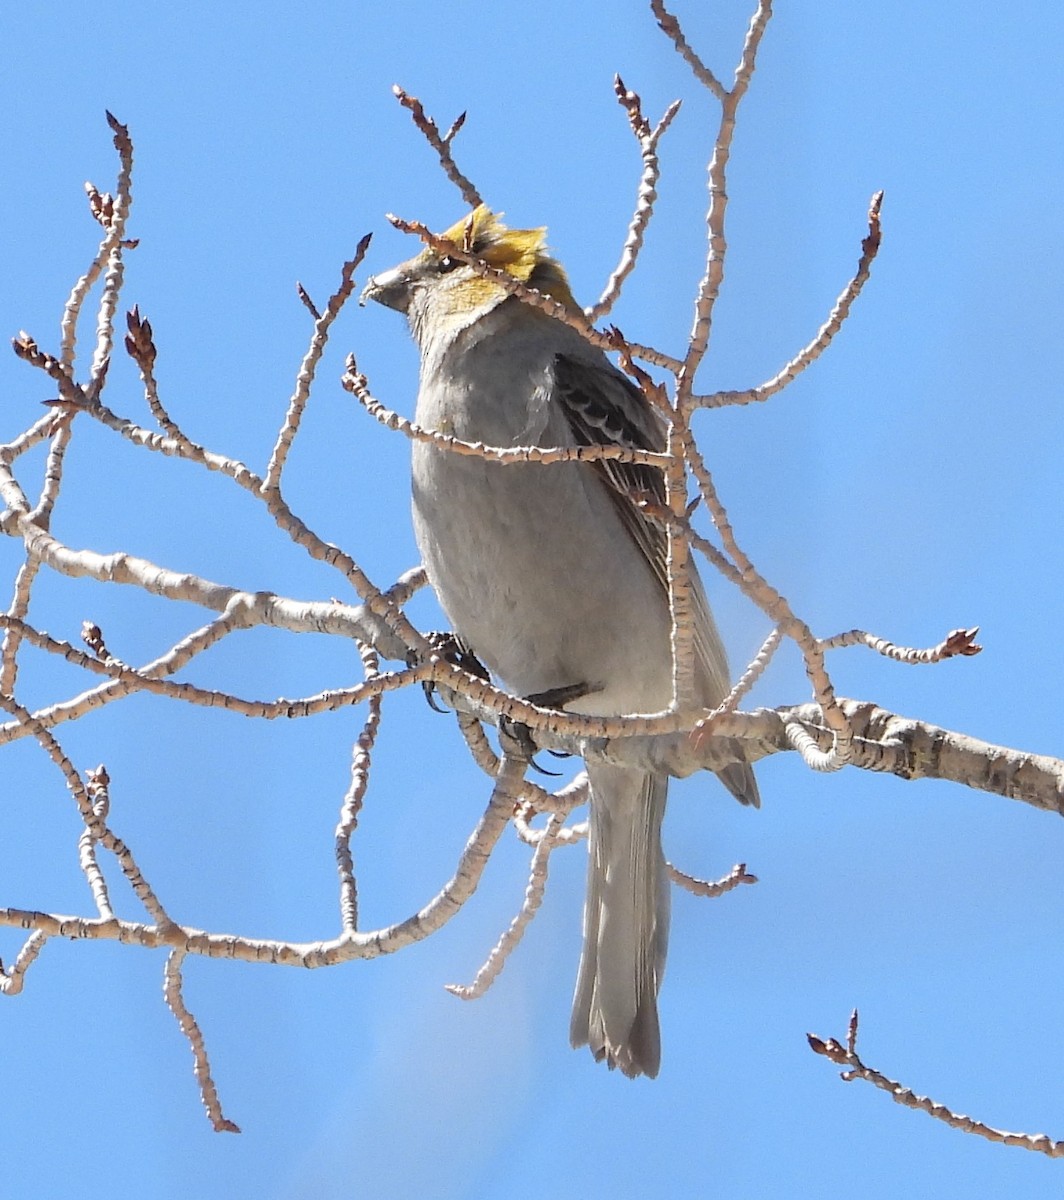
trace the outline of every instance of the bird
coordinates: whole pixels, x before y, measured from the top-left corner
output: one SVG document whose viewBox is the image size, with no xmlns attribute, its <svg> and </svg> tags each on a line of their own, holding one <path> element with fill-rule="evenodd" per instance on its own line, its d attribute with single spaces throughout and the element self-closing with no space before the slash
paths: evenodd
<svg viewBox="0 0 1064 1200">
<path fill-rule="evenodd" d="M 666 565 L 667 535 L 639 497 L 665 498 L 664 474 L 653 466 L 613 461 L 505 464 L 418 440 L 412 448 L 412 508 L 415 537 L 429 581 L 453 630 L 499 682 L 515 695 L 572 713 L 605 716 L 662 711 L 672 700 L 671 626 Z M 421 357 L 415 423 L 441 434 L 503 448 L 616 444 L 658 451 L 665 447 L 665 425 L 639 388 L 578 330 L 523 301 L 467 262 L 428 246 L 413 258 L 368 280 L 362 296 L 405 314 Z M 661 1055 L 658 997 L 667 955 L 670 887 L 661 839 L 668 775 L 589 759 L 589 849 L 582 950 L 570 1023 L 570 1041 L 629 1077 L 658 1075 Z M 512 229 L 482 203 L 441 237 L 575 313 L 581 313 L 562 265 L 548 251 L 545 228 Z M 696 695 L 701 706 L 714 708 L 730 691 L 727 658 L 697 572 L 691 569 Z M 738 801 L 759 806 L 758 788 L 749 764 L 741 760 L 718 773 Z"/>
</svg>

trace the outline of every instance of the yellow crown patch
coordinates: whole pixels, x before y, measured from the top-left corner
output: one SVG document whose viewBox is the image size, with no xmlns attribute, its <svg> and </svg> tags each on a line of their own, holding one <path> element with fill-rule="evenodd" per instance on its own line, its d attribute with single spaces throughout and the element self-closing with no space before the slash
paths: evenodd
<svg viewBox="0 0 1064 1200">
<path fill-rule="evenodd" d="M 489 265 L 499 269 L 574 309 L 578 307 L 572 295 L 565 272 L 559 263 L 548 255 L 546 248 L 546 228 L 510 229 L 501 222 L 500 217 L 482 203 L 467 217 L 455 223 L 442 236 L 467 249 Z"/>
</svg>

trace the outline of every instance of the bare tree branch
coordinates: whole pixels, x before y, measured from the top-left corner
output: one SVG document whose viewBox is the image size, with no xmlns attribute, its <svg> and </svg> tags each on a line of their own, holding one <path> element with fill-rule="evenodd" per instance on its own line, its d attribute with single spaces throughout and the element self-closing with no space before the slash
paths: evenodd
<svg viewBox="0 0 1064 1200">
<path fill-rule="evenodd" d="M 11 967 L 0 967 L 0 993 L 14 995 L 49 938 L 97 940 L 169 950 L 163 994 L 191 1048 L 202 1101 L 215 1130 L 239 1131 L 223 1112 L 201 1028 L 185 1003 L 181 968 L 187 955 L 305 968 L 324 967 L 396 952 L 441 930 L 473 895 L 507 824 L 533 852 L 521 907 L 470 984 L 449 989 L 467 1000 L 488 990 L 543 902 L 551 853 L 587 839 L 587 823 L 570 817 L 588 794 L 585 773 L 555 788 L 527 778 L 526 742 L 503 735 L 496 753 L 487 727 L 522 725 L 541 749 L 684 776 L 794 751 L 815 771 L 861 768 L 907 779 L 942 778 L 1064 815 L 1064 762 L 983 741 L 836 694 L 827 654 L 859 645 L 903 665 L 932 665 L 978 653 L 975 628 L 956 629 L 934 647 L 905 647 L 858 628 L 822 639 L 746 550 L 691 426 L 694 409 L 766 400 L 780 392 L 828 348 L 866 282 L 879 247 L 882 192 L 873 197 L 858 267 L 817 334 L 772 379 L 745 390 L 696 395 L 694 379 L 709 349 L 716 303 L 725 278 L 729 169 L 738 110 L 752 78 L 772 3 L 758 2 L 729 88 L 706 65 L 662 0 L 650 0 L 653 14 L 697 80 L 721 106 L 709 162 L 705 258 L 683 355 L 667 353 L 591 324 L 608 314 L 634 272 L 658 198 L 658 143 L 680 107 L 676 100 L 652 129 L 638 96 L 617 77 L 615 86 L 643 160 L 636 200 L 620 256 L 599 300 L 585 311 L 539 292 L 416 221 L 390 218 L 395 226 L 570 328 L 598 349 L 614 354 L 667 426 L 663 451 L 624 446 L 491 446 L 418 425 L 375 399 L 352 354 L 341 382 L 375 420 L 409 439 L 498 464 L 540 464 L 547 487 L 552 465 L 614 461 L 654 468 L 665 478 L 665 498 L 631 497 L 668 536 L 667 571 L 672 622 L 673 698 L 667 711 L 587 718 L 505 694 L 469 656 L 457 663 L 408 617 L 405 606 L 427 579 L 417 566 L 385 590 L 373 581 L 357 554 L 317 534 L 281 490 L 335 321 L 349 297 L 370 239 L 362 238 L 323 309 L 297 284 L 314 325 L 263 470 L 191 440 L 159 395 L 157 334 L 136 304 L 128 311 L 124 344 L 137 369 L 152 429 L 114 411 L 110 373 L 125 266 L 134 149 L 127 129 L 108 114 L 118 161 L 114 195 L 87 185 L 89 208 L 103 233 L 95 256 L 66 299 L 55 354 L 23 332 L 13 347 L 47 391 L 48 412 L 0 448 L 0 531 L 21 545 L 0 644 L 0 745 L 31 736 L 59 771 L 81 818 L 76 856 L 88 888 L 88 916 L 0 907 L 0 925 L 29 933 Z M 145 878 L 130 847 L 110 828 L 111 780 L 104 766 L 80 773 L 54 731 L 114 701 L 143 692 L 258 719 L 305 718 L 360 705 L 346 791 L 338 800 L 333 845 L 338 884 L 339 933 L 306 942 L 251 937 L 179 924 Z M 230 480 L 263 506 L 277 528 L 314 559 L 332 567 L 362 601 L 357 605 L 248 591 L 124 552 L 75 547 L 53 518 L 63 495 L 65 458 L 86 417 L 139 450 L 191 462 Z M 386 695 L 419 684 L 451 707 L 471 758 L 493 781 L 491 794 L 447 881 L 427 885 L 428 902 L 400 920 L 370 931 L 359 929 L 359 887 L 353 843 L 368 797 Z M 342 638 L 352 674 L 345 686 L 263 701 L 172 677 L 235 632 L 259 627 Z M 84 623 L 85 650 L 39 629 L 33 591 L 48 574 L 132 586 L 161 601 L 192 603 L 215 614 L 138 667 L 120 659 L 124 631 Z M 726 699 L 711 713 L 695 704 L 690 555 L 699 552 L 768 617 L 772 629 Z M 1061 1157 L 1064 1145 L 1040 1135 L 1008 1134 L 955 1114 L 865 1066 L 856 1055 L 856 1014 L 846 1044 L 810 1037 L 814 1049 L 907 1104 L 978 1135 Z M 801 651 L 813 701 L 737 711 L 786 638 Z M 21 669 L 35 651 L 61 659 L 101 680 L 77 694 L 26 704 Z M 480 193 L 455 163 L 451 147 L 465 113 L 442 135 L 416 96 L 393 89 L 470 208 L 481 203 Z M 700 896 L 716 896 L 757 880 L 742 863 L 714 882 L 669 864 L 671 881 Z M 147 918 L 124 920 L 99 862 L 110 852 Z M 98 289 L 91 364 L 78 366 L 79 323 Z M 669 372 L 668 388 L 650 377 L 637 360 Z M 706 536 L 692 527 L 703 506 L 713 528 Z M 31 487 L 23 483 L 43 460 L 43 477 Z M 405 665 L 382 671 L 382 658 Z"/>
<path fill-rule="evenodd" d="M 868 214 L 869 230 L 862 244 L 862 252 L 855 275 L 840 294 L 827 319 L 813 339 L 771 379 L 756 387 L 744 390 L 719 392 L 706 396 L 691 396 L 692 406 L 712 408 L 728 405 L 739 405 L 767 400 L 785 388 L 823 353 L 841 328 L 870 274 L 871 266 L 881 244 L 880 212 L 884 193 L 880 191 L 873 196 Z"/>
<path fill-rule="evenodd" d="M 526 929 L 541 905 L 546 887 L 549 857 L 557 842 L 557 838 L 565 819 L 564 814 L 552 814 L 545 829 L 537 842 L 522 906 L 469 985 L 447 984 L 445 989 L 462 1000 L 476 999 L 485 994 L 502 970 L 508 958 L 520 942 Z"/>
<path fill-rule="evenodd" d="M 182 968 L 185 952 L 174 948 L 167 958 L 164 980 L 164 996 L 167 1005 L 175 1017 L 193 1052 L 194 1071 L 205 1110 L 215 1132 L 241 1133 L 240 1127 L 224 1116 L 219 1096 L 212 1075 L 205 1042 L 197 1021 L 184 1002 Z"/>
<path fill-rule="evenodd" d="M 667 864 L 669 877 L 671 881 L 694 895 L 706 898 L 716 898 L 729 892 L 744 884 L 754 884 L 758 882 L 757 877 L 747 872 L 745 863 L 736 864 L 727 875 L 717 881 L 710 881 L 699 879 L 685 872 L 681 871 L 671 864 Z"/>
<path fill-rule="evenodd" d="M 675 101 L 669 106 L 656 127 L 652 130 L 642 112 L 640 98 L 636 93 L 626 88 L 620 76 L 615 76 L 614 87 L 619 101 L 625 109 L 634 134 L 639 144 L 643 163 L 643 169 L 638 188 L 635 208 L 623 246 L 619 263 L 610 276 L 599 300 L 584 312 L 589 321 L 597 321 L 609 313 L 619 297 L 624 281 L 635 268 L 657 197 L 656 185 L 660 174 L 660 165 L 657 155 L 658 142 L 680 109 L 680 100 Z"/>
<path fill-rule="evenodd" d="M 455 874 L 421 910 L 394 924 L 369 932 L 348 931 L 330 940 L 304 943 L 210 933 L 170 922 L 150 925 L 106 917 L 88 918 L 37 912 L 9 907 L 0 909 L 0 927 L 15 927 L 75 940 L 107 940 L 152 949 L 169 946 L 191 955 L 311 969 L 393 953 L 435 933 L 453 918 L 476 889 L 492 851 L 520 797 L 524 762 L 504 756 L 488 807 L 463 850 Z"/>
<path fill-rule="evenodd" d="M 721 103 L 721 120 L 708 170 L 709 178 L 710 206 L 707 214 L 708 248 L 705 273 L 698 289 L 693 323 L 682 373 L 677 384 L 677 408 L 688 407 L 695 374 L 708 349 L 713 312 L 723 281 L 727 243 L 725 237 L 725 220 L 728 203 L 727 172 L 739 105 L 749 87 L 762 37 L 771 15 L 771 0 L 760 0 L 746 37 L 740 62 L 736 69 L 732 89 L 723 93 L 718 82 L 708 73 L 695 72 Z M 674 40 L 683 53 L 681 45 L 674 35 Z"/>
<path fill-rule="evenodd" d="M 356 742 L 352 757 L 350 784 L 344 797 L 336 830 L 336 856 L 340 882 L 340 910 L 344 932 L 354 932 L 358 925 L 358 900 L 353 858 L 350 844 L 368 787 L 372 752 L 379 731 L 381 716 L 381 694 L 371 696 L 368 705 L 368 713 L 361 733 Z M 379 678 L 379 659 L 372 647 L 360 643 L 359 648 L 367 680 Z"/>
<path fill-rule="evenodd" d="M 261 487 L 266 492 L 279 489 L 281 476 L 288 453 L 298 431 L 301 418 L 309 397 L 316 370 L 326 346 L 330 327 L 354 289 L 354 273 L 362 261 L 369 246 L 371 235 L 367 234 L 358 243 L 354 257 L 343 265 L 340 286 L 330 298 L 324 313 L 316 317 L 312 339 L 297 376 L 296 387 L 291 399 Z"/>
<path fill-rule="evenodd" d="M 467 206 L 472 209 L 482 203 L 480 193 L 472 183 L 458 168 L 451 153 L 451 144 L 464 123 L 467 116 L 464 112 L 455 120 L 445 135 L 441 136 L 437 125 L 425 112 L 421 102 L 398 85 L 393 85 L 392 91 L 401 105 L 409 111 L 416 126 L 421 131 L 437 154 L 446 177 L 458 188 Z"/>
<path fill-rule="evenodd" d="M 850 1020 L 846 1046 L 833 1038 L 822 1039 L 812 1034 L 807 1035 L 810 1047 L 813 1051 L 846 1068 L 840 1077 L 845 1081 L 864 1080 L 889 1094 L 896 1103 L 924 1113 L 956 1129 L 1001 1144 L 1018 1147 L 1054 1158 L 1064 1157 L 1064 1140 L 1054 1140 L 1044 1134 L 1015 1133 L 997 1129 L 971 1117 L 957 1113 L 931 1098 L 918 1095 L 909 1088 L 878 1071 L 865 1065 L 856 1053 L 858 1014 L 855 1008 Z"/>
</svg>

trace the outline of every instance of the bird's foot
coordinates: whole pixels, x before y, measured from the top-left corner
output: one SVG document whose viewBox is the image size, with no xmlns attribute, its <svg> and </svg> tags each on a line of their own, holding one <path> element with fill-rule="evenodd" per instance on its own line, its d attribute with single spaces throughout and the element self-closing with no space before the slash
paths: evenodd
<svg viewBox="0 0 1064 1200">
<path fill-rule="evenodd" d="M 595 685 L 578 683 L 563 686 L 528 695 L 523 699 L 537 707 L 564 711 L 564 705 L 582 698 L 600 689 Z M 499 723 L 500 733 L 512 739 L 520 755 L 528 759 L 532 768 L 544 775 L 557 776 L 558 772 L 549 771 L 536 763 L 534 756 L 539 749 L 534 740 L 530 727 L 525 723 L 502 716 Z M 567 752 L 547 751 L 556 757 L 568 757 Z"/>
<path fill-rule="evenodd" d="M 437 657 L 467 672 L 487 681 L 490 677 L 487 670 L 475 655 L 469 645 L 455 633 L 448 631 L 431 631 L 423 634 L 431 648 L 429 657 Z M 434 711 L 442 713 L 448 711 L 435 704 L 434 697 L 438 690 L 434 682 L 426 681 L 422 685 L 428 704 Z M 420 656 L 415 652 L 410 652 L 407 656 L 407 665 L 413 667 L 425 660 L 425 656 Z"/>
</svg>

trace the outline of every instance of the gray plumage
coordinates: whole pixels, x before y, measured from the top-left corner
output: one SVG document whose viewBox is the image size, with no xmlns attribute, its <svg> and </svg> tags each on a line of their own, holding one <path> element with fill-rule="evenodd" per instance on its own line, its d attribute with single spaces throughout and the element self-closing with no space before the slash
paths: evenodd
<svg viewBox="0 0 1064 1200">
<path fill-rule="evenodd" d="M 415 442 L 413 446 L 413 526 L 429 579 L 452 626 L 498 679 L 517 695 L 531 696 L 583 684 L 588 694 L 565 705 L 566 711 L 602 715 L 660 711 L 671 698 L 670 625 L 665 574 L 665 536 L 632 499 L 633 492 L 664 495 L 660 471 L 628 464 L 501 464 Z M 459 438 L 503 447 L 574 445 L 611 441 L 657 449 L 664 445 L 664 428 L 637 388 L 574 330 L 479 280 L 470 269 L 426 252 L 391 272 L 370 280 L 364 295 L 406 312 L 422 354 L 417 423 Z M 656 1075 L 661 1061 L 657 1000 L 667 953 L 669 889 L 660 835 L 668 777 L 588 762 L 591 798 L 588 884 L 582 955 L 571 1022 L 570 1039 L 628 1075 Z M 710 708 L 729 691 L 727 660 L 699 580 L 693 575 L 697 699 Z M 528 282 L 571 301 L 561 268 L 539 250 Z M 759 803 L 751 768 L 738 765 L 721 774 L 726 785 L 743 803 Z M 477 209 L 482 253 L 510 235 L 485 209 Z"/>
</svg>

